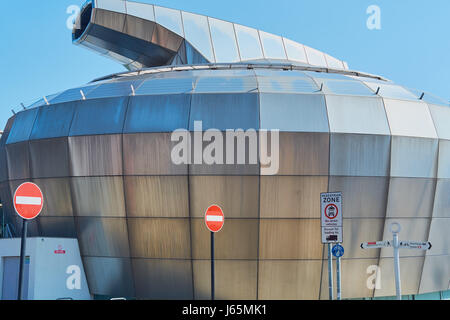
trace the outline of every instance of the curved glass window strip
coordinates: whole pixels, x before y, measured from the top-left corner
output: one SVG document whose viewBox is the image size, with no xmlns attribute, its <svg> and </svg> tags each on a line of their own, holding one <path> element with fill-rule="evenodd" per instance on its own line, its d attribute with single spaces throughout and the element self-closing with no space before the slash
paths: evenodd
<svg viewBox="0 0 450 320">
<path fill-rule="evenodd" d="M 328 67 L 336 69 L 344 69 L 344 67 L 343 62 L 327 54 L 324 54 L 325 56 Z"/>
<path fill-rule="evenodd" d="M 135 81 L 116 81 L 102 84 L 87 94 L 86 98 L 92 99 L 97 98 L 114 97 L 118 97 L 132 95 L 139 87 L 143 82 L 143 80 L 137 80 Z"/>
<path fill-rule="evenodd" d="M 308 59 L 309 64 L 324 67 L 328 67 L 328 66 L 325 59 L 324 53 L 321 52 L 315 49 L 311 48 L 307 46 L 304 46 Z"/>
<path fill-rule="evenodd" d="M 95 7 L 99 9 L 102 9 L 126 14 L 126 8 L 125 1 L 123 0 L 95 0 Z"/>
<path fill-rule="evenodd" d="M 283 42 L 281 37 L 261 31 L 259 31 L 260 36 L 263 47 L 264 54 L 265 58 L 270 59 L 287 59 L 287 56 L 285 51 Z"/>
<path fill-rule="evenodd" d="M 162 79 L 150 79 L 143 82 L 141 86 L 136 90 L 136 95 L 151 95 L 168 94 L 187 93 L 192 92 L 195 85 L 195 79 L 191 78 L 164 78 Z"/>
<path fill-rule="evenodd" d="M 329 93 L 343 95 L 371 96 L 374 96 L 374 93 L 366 86 L 362 83 L 357 81 L 333 80 L 326 80 L 320 79 L 324 85 L 324 89 L 326 93 Z"/>
<path fill-rule="evenodd" d="M 151 21 L 155 21 L 154 9 L 153 5 L 135 2 L 129 1 L 127 1 L 126 4 L 127 14 L 130 15 L 143 19 Z"/>
<path fill-rule="evenodd" d="M 300 77 L 288 77 L 280 75 L 281 76 L 277 76 L 269 77 L 258 76 L 258 86 L 260 92 L 287 93 L 318 93 L 319 89 L 315 83 L 311 79 L 304 77 L 298 76 Z"/>
<path fill-rule="evenodd" d="M 392 135 L 399 136 L 418 137 L 437 139 L 437 135 L 428 105 L 422 102 L 416 102 L 400 100 L 384 99 L 385 108 L 390 126 Z"/>
<path fill-rule="evenodd" d="M 408 90 L 418 97 L 422 97 L 422 100 L 430 104 L 445 106 L 449 107 L 450 103 L 442 98 L 436 96 L 430 93 L 410 88 L 405 88 Z"/>
<path fill-rule="evenodd" d="M 293 41 L 289 39 L 283 38 L 285 47 L 286 49 L 287 57 L 289 60 L 302 62 L 304 63 L 308 63 L 308 62 L 305 49 L 303 45 L 299 43 Z"/>
<path fill-rule="evenodd" d="M 258 85 L 255 76 L 242 76 L 238 77 L 228 76 L 220 76 L 216 77 L 202 77 L 198 78 L 195 88 L 194 93 L 208 93 L 249 92 L 256 92 L 258 89 Z"/>
<path fill-rule="evenodd" d="M 26 111 L 22 111 L 17 114 L 7 140 L 6 144 L 11 144 L 13 143 L 25 141 L 29 139 L 38 111 L 38 108 L 34 108 Z"/>
<path fill-rule="evenodd" d="M 228 22 L 212 18 L 208 18 L 215 55 L 216 61 L 217 63 L 226 62 L 240 62 L 240 57 L 238 49 L 236 37 L 233 24 Z"/>
<path fill-rule="evenodd" d="M 74 89 L 70 89 L 65 91 L 56 97 L 52 100 L 52 103 L 58 103 L 65 102 L 83 100 L 83 94 L 85 98 L 89 92 L 90 92 L 99 86 L 99 84 L 95 84 L 89 86 L 76 88 Z"/>
<path fill-rule="evenodd" d="M 184 12 L 182 12 L 183 21 L 186 40 L 195 48 L 210 62 L 215 62 L 211 41 L 211 37 L 207 17 L 195 14 Z"/>
<path fill-rule="evenodd" d="M 385 98 L 394 99 L 410 100 L 417 101 L 419 98 L 409 91 L 402 87 L 397 85 L 389 84 L 385 84 L 376 82 L 363 81 L 367 86 L 375 92 L 379 91 L 378 92 L 378 96 L 379 95 Z"/>
<path fill-rule="evenodd" d="M 264 58 L 263 54 L 260 40 L 259 35 L 257 30 L 247 27 L 241 25 L 235 24 L 235 28 L 239 47 L 241 59 L 243 61 L 247 60 L 260 59 Z"/>
<path fill-rule="evenodd" d="M 156 22 L 162 26 L 179 35 L 184 37 L 183 25 L 181 17 L 181 11 L 162 7 L 154 6 L 155 10 L 155 14 Z"/>
</svg>

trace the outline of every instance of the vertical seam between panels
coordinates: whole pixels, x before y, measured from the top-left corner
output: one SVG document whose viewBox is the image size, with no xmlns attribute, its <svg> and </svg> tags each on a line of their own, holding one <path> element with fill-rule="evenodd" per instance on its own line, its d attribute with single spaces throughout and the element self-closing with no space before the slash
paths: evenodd
<svg viewBox="0 0 450 320">
<path fill-rule="evenodd" d="M 215 51 L 215 49 L 212 37 L 212 33 L 210 24 L 209 17 L 206 17 L 207 21 L 209 34 L 211 45 L 214 61 L 214 63 L 217 63 L 217 59 Z"/>
<path fill-rule="evenodd" d="M 386 200 L 385 213 L 381 239 L 382 240 L 384 239 L 387 220 L 388 218 L 389 198 L 391 186 L 392 178 L 391 174 L 392 164 L 392 156 L 393 140 L 394 136 L 392 134 L 391 124 L 390 124 L 386 108 L 385 99 L 379 95 L 375 95 L 381 99 L 381 100 L 386 117 L 386 121 L 389 129 L 390 135 L 390 142 L 388 170 L 388 182 Z M 378 277 L 380 272 L 381 272 L 380 267 L 383 249 L 379 249 L 377 272 L 375 281 L 378 281 Z M 373 290 L 373 298 L 375 298 L 376 290 L 377 290 L 376 285 Z M 363 84 L 373 91 L 365 82 L 361 81 Z"/>
<path fill-rule="evenodd" d="M 261 222 L 261 181 L 262 177 L 261 174 L 261 164 L 259 160 L 258 188 L 258 208 L 257 231 L 258 236 L 257 239 L 257 250 L 256 254 L 257 258 L 256 265 L 256 300 L 259 300 L 259 282 L 260 254 Z M 261 107 L 261 98 L 258 78 L 256 74 L 256 70 L 253 70 L 254 75 L 256 80 L 257 88 L 257 102 L 258 122 L 259 128 L 258 132 L 261 132 L 261 111 L 260 113 Z M 260 151 L 260 146 L 258 146 L 258 151 Z"/>
<path fill-rule="evenodd" d="M 124 119 L 121 132 L 121 148 L 122 170 L 122 174 L 121 179 L 122 177 L 124 203 L 125 217 L 125 222 L 127 231 L 127 235 L 129 254 L 130 272 L 132 279 L 134 293 L 137 298 L 137 293 L 135 277 L 133 265 L 131 248 L 130 237 L 129 219 L 127 207 L 127 202 L 125 182 L 124 155 L 124 132 L 126 120 L 127 120 L 128 112 L 131 102 L 131 97 L 129 96 L 125 99 L 127 99 L 127 104 L 126 109 L 124 115 Z"/>
<path fill-rule="evenodd" d="M 42 106 L 36 110 L 36 114 L 31 127 L 30 133 L 28 137 L 27 145 L 28 161 L 28 166 L 30 177 L 30 181 L 36 182 L 34 181 L 36 180 L 34 177 L 32 160 L 31 145 L 31 138 L 34 127 L 38 118 L 39 113 L 42 109 L 41 110 Z M 39 216 L 37 220 L 36 219 L 36 224 L 38 236 L 41 235 L 40 218 Z M 13 196 L 14 199 L 14 193 L 12 196 Z M 29 230 L 26 232 L 29 233 Z M 23 180 L 27 180 L 26 178 Z"/>
<path fill-rule="evenodd" d="M 187 189 L 188 203 L 189 225 L 190 246 L 191 264 L 191 272 L 192 278 L 191 276 L 192 290 L 192 300 L 195 300 L 195 292 L 194 269 L 194 259 L 193 252 L 192 229 L 192 221 L 193 217 L 191 213 L 192 211 L 191 207 L 190 182 L 190 169 L 189 165 L 190 159 L 189 160 L 186 168 L 188 173 L 186 173 L 187 179 Z M 193 91 L 190 95 L 189 102 L 189 110 L 187 119 L 187 123 L 186 127 L 190 135 L 189 126 L 190 128 L 190 123 L 192 103 Z M 189 145 L 189 157 L 191 157 L 191 145 Z"/>
<path fill-rule="evenodd" d="M 239 61 L 242 62 L 242 57 L 241 55 L 239 43 L 236 30 L 235 25 L 234 23 L 231 23 L 233 28 L 234 34 L 236 45 L 236 46 L 238 53 L 239 57 Z"/>
<path fill-rule="evenodd" d="M 258 35 L 259 42 L 261 47 L 262 54 L 264 59 L 269 59 L 266 56 L 262 40 L 261 39 L 260 31 L 258 30 L 256 30 Z"/>
<path fill-rule="evenodd" d="M 285 37 L 281 36 L 281 40 L 282 40 L 283 47 L 285 54 L 287 60 L 289 60 L 288 54 L 287 51 L 285 44 L 284 38 Z"/>
</svg>

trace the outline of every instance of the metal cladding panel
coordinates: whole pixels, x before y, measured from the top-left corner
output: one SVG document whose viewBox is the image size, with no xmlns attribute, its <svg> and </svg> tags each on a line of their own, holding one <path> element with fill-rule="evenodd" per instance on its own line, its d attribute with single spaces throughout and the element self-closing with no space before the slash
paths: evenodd
<svg viewBox="0 0 450 320">
<path fill-rule="evenodd" d="M 375 92 L 379 90 L 378 94 L 384 98 L 404 100 L 408 100 L 417 101 L 419 97 L 418 97 L 411 92 L 407 90 L 401 86 L 397 85 L 378 82 L 367 81 L 363 81 L 367 86 Z"/>
<path fill-rule="evenodd" d="M 372 298 L 374 294 L 374 289 L 369 289 L 368 284 L 375 283 L 375 278 L 371 283 L 369 279 L 373 272 L 371 274 L 369 267 L 378 265 L 378 259 L 345 259 L 345 255 L 341 261 L 341 277 L 342 281 L 341 294 L 341 299 L 356 299 L 364 297 L 368 297 Z M 320 300 L 329 300 L 328 270 L 327 269 L 328 263 L 327 259 L 324 259 L 322 267 L 322 276 Z M 336 279 L 336 271 L 333 265 L 333 279 Z M 337 297 L 337 290 L 335 285 L 334 288 L 334 297 Z M 384 272 L 380 275 L 383 276 Z"/>
<path fill-rule="evenodd" d="M 287 59 L 287 55 L 284 46 L 283 42 L 282 37 L 264 32 L 263 31 L 259 31 L 261 42 L 263 47 L 264 57 L 267 59 L 283 59 L 283 60 Z"/>
<path fill-rule="evenodd" d="M 259 106 L 257 94 L 194 94 L 192 98 L 189 130 L 194 131 L 194 121 L 202 121 L 202 130 L 215 129 L 223 131 L 229 129 L 241 129 L 246 130 L 250 129 L 259 130 Z"/>
<path fill-rule="evenodd" d="M 320 219 L 262 219 L 260 222 L 260 244 L 259 248 L 260 254 L 260 259 L 314 259 L 322 259 L 322 247 L 320 235 Z"/>
<path fill-rule="evenodd" d="M 225 300 L 229 299 L 236 300 L 257 300 L 257 261 L 222 261 L 220 260 L 215 262 L 215 298 L 218 300 Z M 194 260 L 193 263 L 195 300 L 210 300 L 211 296 L 211 274 L 210 261 L 200 260 Z"/>
<path fill-rule="evenodd" d="M 169 30 L 176 33 L 182 37 L 184 37 L 183 23 L 182 20 L 181 11 L 158 6 L 154 6 L 156 22 Z"/>
<path fill-rule="evenodd" d="M 92 23 L 96 25 L 101 26 L 105 28 L 119 32 L 123 32 L 125 23 L 126 15 L 125 9 L 118 12 L 109 11 L 102 8 L 95 8 L 95 13 L 92 18 Z M 122 1 L 112 0 L 114 1 L 125 4 L 126 2 Z"/>
<path fill-rule="evenodd" d="M 128 15 L 125 21 L 124 33 L 132 37 L 151 43 L 153 36 L 154 31 L 156 27 L 155 23 L 141 18 Z M 146 10 L 143 13 L 144 16 L 147 13 Z M 140 5 L 139 3 L 135 3 L 136 5 Z"/>
<path fill-rule="evenodd" d="M 20 142 L 22 143 L 17 143 L 6 146 L 6 150 L 8 165 L 8 175 L 10 180 L 23 179 L 29 179 L 31 176 L 30 167 L 29 144 L 28 142 Z"/>
<path fill-rule="evenodd" d="M 29 141 L 31 165 L 32 178 L 43 178 L 62 177 L 66 177 L 70 175 L 69 168 L 68 141 L 68 137 L 60 138 L 41 140 Z"/>
<path fill-rule="evenodd" d="M 75 217 L 75 221 L 77 226 L 77 231 L 81 254 L 83 256 L 110 257 L 130 257 L 127 226 L 126 218 L 109 218 Z"/>
<path fill-rule="evenodd" d="M 385 218 L 386 212 L 390 178 L 386 177 L 342 177 L 330 176 L 329 181 L 329 186 L 328 190 L 338 190 L 342 192 L 344 196 L 345 206 L 344 211 L 345 209 L 344 218 Z M 318 203 L 317 199 L 314 198 L 314 201 Z"/>
<path fill-rule="evenodd" d="M 450 125 L 449 127 L 450 119 L 450 107 L 446 106 L 440 106 L 428 104 L 434 123 L 438 136 L 441 139 L 445 139 L 450 140 Z"/>
<path fill-rule="evenodd" d="M 390 167 L 390 153 L 391 145 L 390 136 L 376 135 L 344 134 L 336 134 L 331 134 L 330 143 L 330 175 L 343 176 L 388 176 Z"/>
<path fill-rule="evenodd" d="M 450 218 L 432 218 L 429 234 L 429 240 L 432 244 L 431 250 L 427 251 L 427 255 L 450 255 L 450 232 L 449 234 L 450 226 Z"/>
<path fill-rule="evenodd" d="M 306 175 L 310 176 L 323 175 L 328 175 L 329 171 L 329 133 L 289 133 L 281 132 L 279 136 L 279 149 L 280 159 L 278 175 Z M 265 154 L 271 154 L 266 152 L 264 145 L 261 145 L 262 153 Z"/>
<path fill-rule="evenodd" d="M 282 132 L 329 132 L 328 121 L 326 110 L 325 100 L 322 95 L 310 95 L 304 94 L 300 95 L 288 94 L 268 94 L 262 93 L 260 96 L 260 108 L 261 128 L 269 130 L 279 130 Z"/>
<path fill-rule="evenodd" d="M 0 182 L 7 181 L 8 179 L 8 161 L 6 149 L 6 142 L 8 138 L 12 125 L 15 119 L 14 115 L 13 117 L 9 118 L 0 139 Z"/>
<path fill-rule="evenodd" d="M 128 222 L 131 256 L 135 258 L 170 259 L 191 259 L 190 233 L 190 228 L 189 219 L 186 218 L 182 219 L 166 218 L 162 219 L 158 218 L 129 218 Z"/>
<path fill-rule="evenodd" d="M 77 234 L 74 219 L 73 217 L 48 217 L 40 215 L 38 220 L 39 230 L 40 237 L 61 238 L 76 238 Z"/>
<path fill-rule="evenodd" d="M 211 38 L 208 21 L 208 17 L 199 15 L 186 12 L 182 12 L 182 15 L 186 40 L 195 48 L 210 62 L 215 62 L 214 54 L 212 47 Z"/>
<path fill-rule="evenodd" d="M 433 217 L 450 218 L 450 196 L 449 198 L 450 190 L 450 179 L 438 179 L 437 182 L 434 202 Z"/>
<path fill-rule="evenodd" d="M 436 178 L 437 173 L 439 140 L 435 139 L 429 139 L 405 137 L 400 137 L 392 136 L 391 161 L 391 176 L 396 177 L 432 178 Z"/>
<path fill-rule="evenodd" d="M 260 59 L 264 58 L 260 39 L 259 35 L 258 30 L 243 26 L 242 25 L 234 24 L 235 29 L 241 58 L 242 61 L 249 60 Z"/>
<path fill-rule="evenodd" d="M 421 277 L 424 264 L 424 257 L 409 257 L 409 258 L 400 258 L 400 264 L 402 283 L 402 295 L 414 295 L 418 294 Z M 381 289 L 375 289 L 374 297 L 382 297 L 395 296 L 396 294 L 394 274 L 394 261 L 390 258 L 381 258 L 379 265 L 381 270 L 387 270 L 382 272 L 381 281 Z"/>
<path fill-rule="evenodd" d="M 345 259 L 370 258 L 379 258 L 380 254 L 380 249 L 362 250 L 360 246 L 361 243 L 375 240 L 382 239 L 384 226 L 384 218 L 370 219 L 372 218 L 364 218 L 360 219 L 356 218 L 348 219 L 344 218 L 343 225 L 343 232 L 344 237 L 343 240 L 343 245 L 345 249 Z M 344 197 L 344 206 L 346 207 L 347 200 Z M 344 215 L 346 218 L 346 214 L 344 211 Z"/>
<path fill-rule="evenodd" d="M 174 30 L 169 30 L 162 26 L 156 23 L 153 34 L 152 43 L 167 50 L 168 50 L 174 54 L 179 50 L 183 42 L 183 38 L 177 34 L 172 31 Z M 169 57 L 169 52 L 165 55 Z"/>
<path fill-rule="evenodd" d="M 261 300 L 316 300 L 319 296 L 321 273 L 321 267 L 322 263 L 320 260 L 308 261 L 293 261 L 259 261 L 259 269 L 258 298 Z"/>
<path fill-rule="evenodd" d="M 390 225 L 394 222 L 400 223 L 401 227 L 401 231 L 399 235 L 400 240 L 428 241 L 428 235 L 430 227 L 431 219 L 423 218 L 386 218 L 385 223 L 384 231 L 383 240 L 392 240 L 393 236 L 389 229 Z M 425 257 L 425 251 L 402 249 L 404 250 L 399 250 L 400 254 L 400 257 Z M 382 248 L 380 258 L 393 258 L 393 248 Z"/>
<path fill-rule="evenodd" d="M 388 217 L 405 217 L 414 218 L 419 217 L 428 218 L 432 216 L 433 205 L 436 187 L 436 181 L 432 179 L 402 178 L 391 178 L 389 189 L 389 197 L 386 215 Z"/>
<path fill-rule="evenodd" d="M 298 43 L 286 38 L 283 38 L 283 40 L 285 47 L 288 59 L 294 61 L 302 62 L 304 63 L 308 63 L 304 46 L 302 44 Z"/>
<path fill-rule="evenodd" d="M 234 27 L 232 23 L 208 17 L 210 27 L 211 35 L 216 61 L 217 63 L 230 62 L 240 62 L 240 57 Z"/>
<path fill-rule="evenodd" d="M 130 259 L 118 258 L 90 257 L 83 257 L 83 265 L 86 273 L 89 289 L 92 294 L 113 296 L 118 297 L 134 297 L 135 295 L 133 273 Z"/>
<path fill-rule="evenodd" d="M 426 103 L 421 102 L 407 101 L 384 99 L 385 107 L 392 135 L 399 136 L 419 137 L 436 139 L 438 138 L 431 114 Z"/>
<path fill-rule="evenodd" d="M 71 168 L 71 176 L 107 176 L 122 175 L 122 135 L 101 135 L 97 136 L 88 136 L 68 137 Z"/>
<path fill-rule="evenodd" d="M 120 98 L 112 98 L 88 100 L 83 101 L 77 108 L 75 112 L 74 117 L 70 131 L 70 136 L 74 136 L 100 134 L 109 134 L 122 133 L 125 116 L 128 103 L 128 97 L 124 97 Z"/>
<path fill-rule="evenodd" d="M 90 92 L 86 96 L 87 100 L 88 99 L 109 98 L 114 97 L 120 97 L 132 95 L 133 91 L 132 87 L 136 90 L 144 80 L 140 80 L 128 81 L 120 81 L 108 82 L 100 85 L 95 89 Z"/>
<path fill-rule="evenodd" d="M 259 182 L 259 177 L 253 176 L 191 176 L 189 180 L 189 192 L 191 217 L 203 218 L 208 207 L 212 204 L 220 206 L 227 218 L 258 218 Z"/>
<path fill-rule="evenodd" d="M 75 88 L 67 90 L 63 92 L 51 100 L 52 105 L 54 104 L 68 102 L 75 101 L 79 101 L 83 99 L 83 94 L 86 96 L 89 92 L 93 90 L 99 86 L 99 84 L 94 84 L 92 85 L 88 85 L 84 87 Z"/>
<path fill-rule="evenodd" d="M 136 89 L 136 96 L 162 95 L 169 94 L 186 94 L 192 92 L 195 84 L 195 80 L 191 77 L 172 77 L 170 78 L 150 78 L 144 81 L 140 87 Z M 169 96 L 167 98 L 173 98 L 173 96 Z"/>
<path fill-rule="evenodd" d="M 450 255 L 445 256 L 426 256 L 425 259 L 422 276 L 420 284 L 419 294 L 448 290 L 448 282 L 450 278 Z"/>
<path fill-rule="evenodd" d="M 320 203 L 316 198 L 321 193 L 327 191 L 328 185 L 328 177 L 324 176 L 317 176 L 313 177 L 307 176 L 275 176 L 271 177 L 266 176 L 261 177 L 260 190 L 260 212 L 261 218 L 320 218 Z M 347 198 L 346 200 L 346 210 L 347 208 Z"/>
<path fill-rule="evenodd" d="M 390 135 L 390 131 L 382 99 L 376 98 L 349 96 L 326 95 L 326 102 L 331 132 L 336 133 L 367 134 Z"/>
<path fill-rule="evenodd" d="M 188 129 L 189 116 L 191 97 L 190 95 L 180 94 L 182 95 L 163 95 L 141 96 L 131 97 L 125 122 L 124 133 L 168 132 L 172 132 L 178 129 Z"/>
<path fill-rule="evenodd" d="M 158 260 L 136 259 L 132 259 L 133 271 L 136 289 L 136 297 L 139 299 L 166 300 L 193 300 L 192 262 L 187 260 Z"/>
<path fill-rule="evenodd" d="M 230 73 L 228 74 L 224 72 L 217 76 L 199 77 L 195 85 L 194 92 L 198 94 L 202 93 L 215 94 L 219 95 L 225 93 L 247 93 L 256 92 L 258 89 L 258 83 L 256 77 L 252 75 L 241 76 Z"/>
<path fill-rule="evenodd" d="M 315 49 L 311 48 L 307 46 L 305 46 L 304 45 L 309 64 L 324 67 L 328 67 L 327 63 L 326 62 L 325 55 L 321 52 Z"/>
<path fill-rule="evenodd" d="M 438 169 L 437 178 L 442 178 L 440 179 L 446 178 L 446 179 L 450 178 L 450 140 L 440 140 L 439 142 L 438 163 Z"/>
<path fill-rule="evenodd" d="M 155 21 L 154 8 L 154 6 L 150 4 L 133 2 L 134 1 L 126 1 L 126 9 L 127 15 L 132 16 L 138 17 L 142 19 L 151 21 Z"/>
<path fill-rule="evenodd" d="M 71 177 L 71 183 L 73 196 L 74 212 L 76 216 L 99 217 L 125 217 L 124 193 L 123 188 L 123 177 Z"/>
<path fill-rule="evenodd" d="M 42 192 L 44 197 L 42 210 L 39 217 L 73 217 L 73 211 L 71 194 L 69 178 L 52 178 L 50 179 L 34 179 L 33 182 L 38 185 Z"/>
<path fill-rule="evenodd" d="M 76 108 L 77 104 L 72 102 L 73 103 L 64 103 L 55 105 L 47 106 L 40 107 L 37 116 L 30 138 L 31 140 L 35 139 L 39 139 L 63 137 L 68 135 L 75 108 Z"/>
<path fill-rule="evenodd" d="M 175 165 L 172 161 L 171 153 L 173 147 L 177 144 L 171 141 L 171 133 L 144 133 L 142 134 L 124 134 L 123 139 L 124 169 L 124 175 L 187 175 L 188 171 L 188 164 Z"/>
<path fill-rule="evenodd" d="M 126 211 L 128 217 L 148 218 L 152 217 L 156 218 L 161 217 L 176 218 L 189 217 L 189 201 L 188 180 L 188 176 L 162 176 L 144 177 L 138 176 L 134 177 L 128 176 L 124 177 L 126 200 Z"/>
<path fill-rule="evenodd" d="M 257 219 L 227 219 L 225 216 L 225 222 L 221 231 L 215 235 L 215 258 L 219 260 L 256 260 L 258 256 L 258 227 L 259 223 Z M 210 259 L 210 232 L 206 227 L 204 218 L 196 218 L 191 220 L 192 259 Z"/>
<path fill-rule="evenodd" d="M 11 144 L 25 141 L 29 140 L 30 135 L 39 109 L 35 108 L 30 110 L 22 111 L 15 115 L 15 119 L 10 132 L 7 139 L 6 144 Z"/>
</svg>

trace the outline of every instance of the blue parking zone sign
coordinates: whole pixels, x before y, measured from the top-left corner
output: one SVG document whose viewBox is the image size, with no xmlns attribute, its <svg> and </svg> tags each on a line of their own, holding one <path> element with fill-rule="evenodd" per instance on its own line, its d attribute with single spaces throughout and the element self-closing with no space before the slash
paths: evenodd
<svg viewBox="0 0 450 320">
<path fill-rule="evenodd" d="M 335 245 L 332 249 L 332 252 L 335 257 L 338 258 L 342 257 L 344 254 L 344 247 L 338 244 L 339 245 Z"/>
</svg>

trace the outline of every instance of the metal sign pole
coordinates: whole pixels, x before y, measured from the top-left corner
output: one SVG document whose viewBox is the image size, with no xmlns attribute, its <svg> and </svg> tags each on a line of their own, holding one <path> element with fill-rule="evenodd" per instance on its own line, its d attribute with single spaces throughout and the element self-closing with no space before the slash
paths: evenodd
<svg viewBox="0 0 450 320">
<path fill-rule="evenodd" d="M 333 300 L 333 273 L 332 254 L 332 250 L 331 243 L 328 243 L 328 268 L 329 286 L 329 300 Z"/>
<path fill-rule="evenodd" d="M 214 301 L 215 299 L 215 286 L 214 261 L 214 232 L 211 232 L 211 300 Z"/>
<path fill-rule="evenodd" d="M 337 271 L 337 300 L 341 300 L 341 257 L 338 257 L 337 260 L 337 265 L 336 263 Z"/>
<path fill-rule="evenodd" d="M 27 224 L 28 220 L 27 219 L 23 219 L 22 233 L 21 244 L 20 260 L 19 275 L 18 292 L 18 296 L 17 300 L 22 300 L 23 280 L 24 267 L 26 250 L 26 244 L 27 228 Z"/>
<path fill-rule="evenodd" d="M 394 260 L 394 266 L 395 278 L 396 292 L 397 300 L 402 300 L 401 292 L 401 288 L 400 267 L 399 248 L 399 244 L 398 233 L 393 233 L 393 240 Z"/>
</svg>

